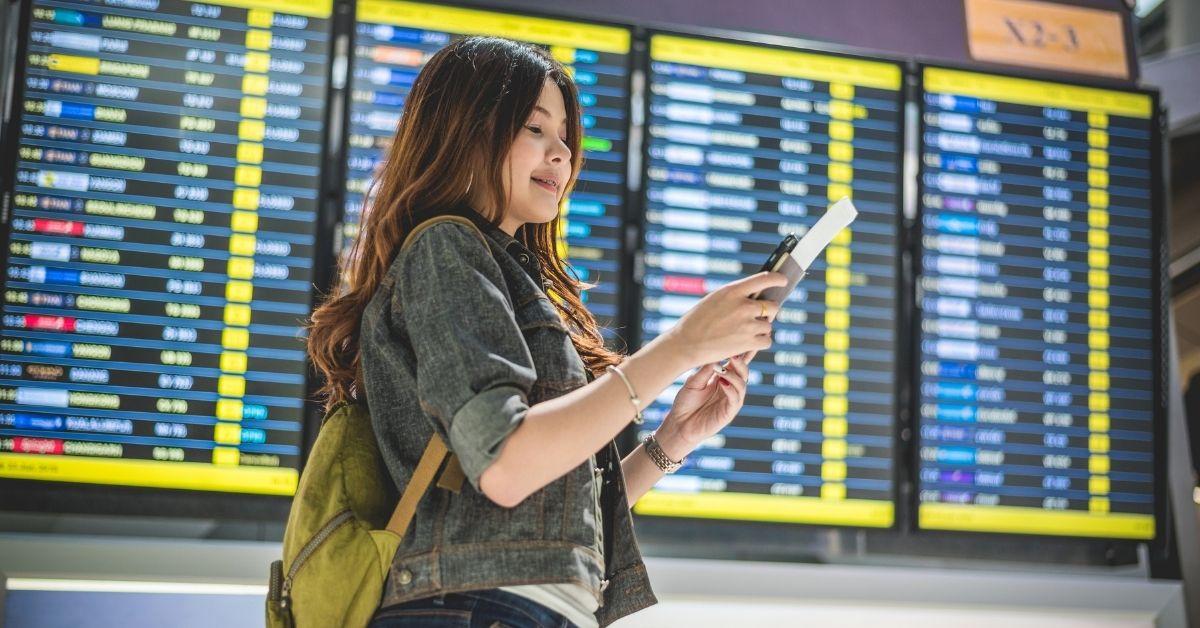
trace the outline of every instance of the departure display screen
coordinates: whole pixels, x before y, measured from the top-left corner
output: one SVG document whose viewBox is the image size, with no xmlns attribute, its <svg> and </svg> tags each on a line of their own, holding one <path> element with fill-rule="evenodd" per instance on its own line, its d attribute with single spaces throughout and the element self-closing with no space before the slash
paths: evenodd
<svg viewBox="0 0 1200 628">
<path fill-rule="evenodd" d="M 647 94 L 646 210 L 641 328 L 644 343 L 667 330 L 702 297 L 724 283 L 755 273 L 787 232 L 803 235 L 835 200 L 849 196 L 860 212 L 856 222 L 841 232 L 795 290 L 775 321 L 773 347 L 754 358 L 745 405 L 733 423 L 691 455 L 682 470 L 664 478 L 634 507 L 638 514 L 879 527 L 893 524 L 893 416 L 895 405 L 897 241 L 902 143 L 901 68 L 896 64 L 739 43 L 658 34 L 651 36 Z M 644 432 L 657 428 L 683 382 L 676 382 L 648 410 Z"/>
<path fill-rule="evenodd" d="M 1149 95 L 929 67 L 924 69 L 920 137 L 921 272 L 918 282 L 919 328 L 918 439 L 919 461 L 919 526 L 932 529 L 1144 539 L 1154 536 L 1156 385 L 1156 214 L 1152 208 L 1153 104 Z"/>
<path fill-rule="evenodd" d="M 7 241 L 0 348 L 0 478 L 266 494 L 291 495 L 297 484 L 306 383 L 302 320 L 309 312 L 329 48 L 330 2 L 294 0 L 111 0 L 101 3 L 36 0 L 31 7 L 16 129 L 16 160 L 6 167 Z"/>
</svg>

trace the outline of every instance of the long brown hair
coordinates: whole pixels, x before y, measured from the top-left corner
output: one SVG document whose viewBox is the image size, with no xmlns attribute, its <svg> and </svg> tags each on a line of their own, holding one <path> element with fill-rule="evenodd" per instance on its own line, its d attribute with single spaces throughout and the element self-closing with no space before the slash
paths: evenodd
<svg viewBox="0 0 1200 628">
<path fill-rule="evenodd" d="M 475 187 L 499 211 L 488 220 L 498 226 L 506 203 L 503 184 L 505 160 L 516 136 L 530 116 L 547 78 L 561 89 L 566 109 L 572 172 L 563 197 L 572 190 L 582 165 L 580 108 L 575 84 L 560 63 L 540 48 L 500 38 L 470 37 L 450 44 L 433 55 L 414 81 L 383 167 L 373 184 L 359 233 L 340 270 L 342 286 L 313 312 L 308 330 L 308 355 L 324 381 L 317 393 L 327 406 L 359 397 L 362 391 L 359 340 L 362 313 L 381 283 L 419 211 L 442 211 L 469 203 L 469 188 Z M 526 223 L 517 230 L 516 238 L 537 255 L 555 298 L 551 299 L 570 329 L 572 341 L 588 369 L 597 376 L 607 364 L 620 363 L 620 355 L 606 348 L 595 318 L 582 304 L 581 291 L 594 286 L 580 281 L 559 256 L 556 241 L 560 216 L 547 223 Z"/>
</svg>

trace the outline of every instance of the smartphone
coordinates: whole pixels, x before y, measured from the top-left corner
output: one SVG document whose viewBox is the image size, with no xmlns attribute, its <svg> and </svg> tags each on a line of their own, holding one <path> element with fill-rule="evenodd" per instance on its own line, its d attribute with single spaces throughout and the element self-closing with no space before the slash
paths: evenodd
<svg viewBox="0 0 1200 628">
<path fill-rule="evenodd" d="M 857 217 L 857 211 L 848 197 L 844 197 L 828 209 L 816 224 L 800 239 L 790 232 L 780 243 L 762 267 L 762 271 L 780 272 L 788 278 L 787 285 L 765 289 L 753 298 L 782 304 L 793 291 L 796 285 L 806 276 L 811 265 L 837 234 Z"/>
<path fill-rule="evenodd" d="M 780 272 L 788 278 L 787 285 L 765 289 L 753 298 L 782 303 L 807 273 L 796 261 L 792 253 L 801 240 L 793 233 L 789 233 L 782 240 L 763 265 L 760 271 Z"/>
<path fill-rule="evenodd" d="M 776 248 L 768 259 L 763 265 L 759 272 L 776 271 L 779 266 L 784 262 L 783 258 L 791 253 L 799 242 L 799 238 L 793 233 L 788 233 Z"/>
</svg>

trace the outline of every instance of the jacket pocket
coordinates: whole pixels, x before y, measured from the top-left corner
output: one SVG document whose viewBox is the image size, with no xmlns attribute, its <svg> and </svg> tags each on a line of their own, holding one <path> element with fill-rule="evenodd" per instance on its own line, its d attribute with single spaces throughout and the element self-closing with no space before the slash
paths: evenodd
<svg viewBox="0 0 1200 628">
<path fill-rule="evenodd" d="M 541 540 L 544 536 L 546 516 L 546 489 L 536 491 L 515 507 L 505 508 L 494 503 L 486 496 L 473 490 L 464 490 L 458 494 L 449 496 L 449 504 L 444 521 L 444 537 L 446 545 L 499 542 Z"/>
<path fill-rule="evenodd" d="M 586 384 L 585 366 L 574 346 L 566 326 L 548 297 L 538 294 L 518 304 L 515 312 L 517 322 L 529 348 L 537 374 L 531 404 L 559 396 Z"/>
</svg>

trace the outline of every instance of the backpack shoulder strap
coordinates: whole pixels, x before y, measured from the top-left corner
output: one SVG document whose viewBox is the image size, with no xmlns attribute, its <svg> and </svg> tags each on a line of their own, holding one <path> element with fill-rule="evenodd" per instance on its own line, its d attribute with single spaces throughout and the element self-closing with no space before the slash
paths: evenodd
<svg viewBox="0 0 1200 628">
<path fill-rule="evenodd" d="M 427 491 L 435 475 L 447 455 L 447 447 L 439 435 L 435 432 L 427 444 L 426 448 L 387 525 L 386 529 L 403 538 L 416 512 L 417 505 Z"/>
<path fill-rule="evenodd" d="M 438 480 L 437 486 L 451 491 L 455 493 L 460 492 L 462 485 L 465 480 L 465 475 L 458 460 L 456 454 L 450 453 L 445 466 Z"/>
</svg>

